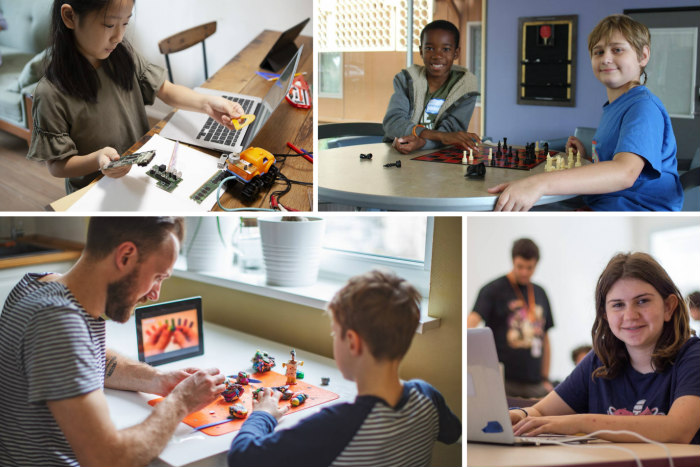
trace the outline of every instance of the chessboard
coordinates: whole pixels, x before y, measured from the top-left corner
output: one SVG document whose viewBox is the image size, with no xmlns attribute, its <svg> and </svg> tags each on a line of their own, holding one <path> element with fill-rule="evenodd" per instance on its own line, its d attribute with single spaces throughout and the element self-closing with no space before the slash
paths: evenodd
<svg viewBox="0 0 700 467">
<path fill-rule="evenodd" d="M 505 153 L 498 151 L 499 147 L 484 144 L 480 144 L 477 151 L 473 151 L 473 161 L 467 165 L 475 165 L 483 162 L 486 167 L 491 167 L 521 170 L 530 170 L 546 160 L 547 154 L 544 150 L 540 149 L 536 151 L 533 144 L 525 148 L 517 148 L 509 147 Z M 462 164 L 463 154 L 463 150 L 455 147 L 448 147 L 435 152 L 412 158 L 412 160 L 458 164 Z M 558 152 L 556 151 L 548 151 L 550 155 L 555 156 Z M 489 159 L 489 149 L 491 149 L 492 155 L 491 161 Z"/>
</svg>

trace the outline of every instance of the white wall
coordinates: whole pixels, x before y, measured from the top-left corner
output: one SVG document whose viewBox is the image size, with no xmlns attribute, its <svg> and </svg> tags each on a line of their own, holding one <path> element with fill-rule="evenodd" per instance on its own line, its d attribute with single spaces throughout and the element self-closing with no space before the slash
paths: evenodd
<svg viewBox="0 0 700 467">
<path fill-rule="evenodd" d="M 136 0 L 134 11 L 127 36 L 137 51 L 150 61 L 165 68 L 165 59 L 158 49 L 157 43 L 166 37 L 198 25 L 213 21 L 217 21 L 217 32 L 206 40 L 209 76 L 211 76 L 239 52 L 262 31 L 267 29 L 281 32 L 309 17 L 312 17 L 313 0 L 266 0 L 262 2 L 234 0 Z M 196 88 L 205 81 L 201 46 L 197 45 L 186 50 L 170 55 L 174 83 Z M 311 20 L 300 34 L 304 35 L 312 35 Z M 166 111 L 167 107 L 161 101 L 155 108 Z M 159 115 L 158 112 L 149 111 L 149 115 Z"/>
<path fill-rule="evenodd" d="M 594 292 L 597 279 L 611 257 L 617 252 L 648 251 L 648 234 L 659 229 L 700 224 L 698 217 L 672 218 L 665 216 L 643 217 L 617 216 L 583 216 L 579 213 L 572 216 L 537 216 L 530 213 L 525 216 L 496 217 L 492 216 L 472 216 L 467 219 L 466 314 L 472 309 L 480 288 L 488 282 L 510 271 L 513 265 L 510 254 L 513 241 L 522 237 L 529 237 L 539 245 L 541 258 L 533 278 L 534 282 L 542 286 L 548 294 L 555 323 L 549 334 L 552 347 L 552 360 L 549 379 L 564 379 L 574 367 L 569 354 L 574 347 L 591 342 L 590 332 L 595 316 Z"/>
</svg>

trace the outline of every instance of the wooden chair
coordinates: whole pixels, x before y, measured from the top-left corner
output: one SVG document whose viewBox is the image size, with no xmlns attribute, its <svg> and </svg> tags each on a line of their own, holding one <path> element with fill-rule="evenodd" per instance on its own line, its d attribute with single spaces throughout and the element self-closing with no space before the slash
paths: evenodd
<svg viewBox="0 0 700 467">
<path fill-rule="evenodd" d="M 204 40 L 216 32 L 217 24 L 215 21 L 194 27 L 168 37 L 160 41 L 158 45 L 160 52 L 165 55 L 166 64 L 168 71 L 169 80 L 173 82 L 171 67 L 169 59 L 169 54 L 181 51 L 186 49 L 201 42 L 203 52 L 205 79 L 208 79 L 208 74 L 205 43 Z"/>
</svg>

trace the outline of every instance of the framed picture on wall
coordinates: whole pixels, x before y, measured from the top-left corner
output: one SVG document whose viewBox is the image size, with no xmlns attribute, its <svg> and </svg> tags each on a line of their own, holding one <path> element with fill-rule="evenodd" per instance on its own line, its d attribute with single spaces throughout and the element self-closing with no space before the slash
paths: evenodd
<svg viewBox="0 0 700 467">
<path fill-rule="evenodd" d="M 578 15 L 568 15 L 566 16 L 529 17 L 519 17 L 518 54 L 518 84 L 517 103 L 523 105 L 575 106 L 575 78 L 576 36 Z"/>
</svg>

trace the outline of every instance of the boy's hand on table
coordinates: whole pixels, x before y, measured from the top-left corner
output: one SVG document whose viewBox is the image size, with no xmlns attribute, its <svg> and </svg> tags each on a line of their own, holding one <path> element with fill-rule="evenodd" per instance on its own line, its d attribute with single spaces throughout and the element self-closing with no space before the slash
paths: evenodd
<svg viewBox="0 0 700 467">
<path fill-rule="evenodd" d="M 543 194 L 541 191 L 542 185 L 536 175 L 513 182 L 503 183 L 487 189 L 488 193 L 501 193 L 494 207 L 494 211 L 527 211 L 540 199 Z"/>
<path fill-rule="evenodd" d="M 235 130 L 231 120 L 240 118 L 244 112 L 240 104 L 233 102 L 218 96 L 210 96 L 205 103 L 205 112 L 216 121 L 231 130 Z"/>
<path fill-rule="evenodd" d="M 572 147 L 574 148 L 574 154 L 580 154 L 581 158 L 588 159 L 586 152 L 585 146 L 583 144 L 579 139 L 574 136 L 569 136 L 565 148 L 565 153 L 568 155 L 569 148 Z"/>
<path fill-rule="evenodd" d="M 264 411 L 271 415 L 278 421 L 289 410 L 289 406 L 286 405 L 281 407 L 279 405 L 279 401 L 282 394 L 278 391 L 274 391 L 269 388 L 263 388 L 256 398 L 253 399 L 253 411 Z"/>
<path fill-rule="evenodd" d="M 456 146 L 465 150 L 474 149 L 474 150 L 478 149 L 478 145 L 481 140 L 477 134 L 471 133 L 464 131 L 458 131 L 456 132 L 441 132 L 440 137 L 440 142 L 446 146 Z"/>
<path fill-rule="evenodd" d="M 106 147 L 99 150 L 94 153 L 97 160 L 98 166 L 104 175 L 111 178 L 119 178 L 124 176 L 131 170 L 131 165 L 127 165 L 109 169 L 105 169 L 103 168 L 111 162 L 119 160 L 120 156 L 116 149 L 110 147 Z"/>
<path fill-rule="evenodd" d="M 426 141 L 422 138 L 411 135 L 406 136 L 394 138 L 392 145 L 396 150 L 403 154 L 408 154 L 421 148 L 425 145 Z"/>
</svg>

